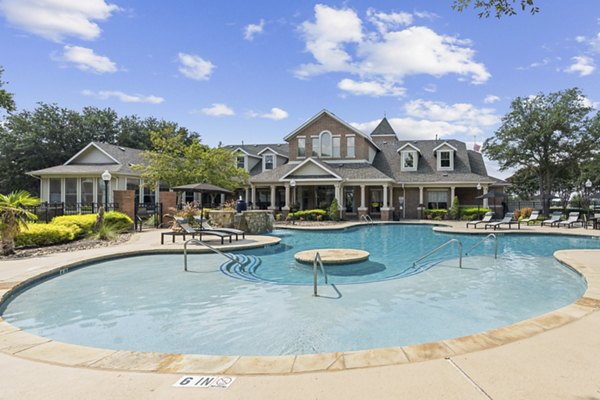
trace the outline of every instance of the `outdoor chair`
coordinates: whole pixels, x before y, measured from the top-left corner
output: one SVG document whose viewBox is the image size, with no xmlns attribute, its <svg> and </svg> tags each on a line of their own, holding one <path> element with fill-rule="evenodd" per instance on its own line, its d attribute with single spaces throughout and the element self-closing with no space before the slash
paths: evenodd
<svg viewBox="0 0 600 400">
<path fill-rule="evenodd" d="M 548 225 L 553 226 L 559 223 L 561 218 L 562 214 L 561 212 L 554 212 L 549 219 L 542 221 L 541 226 Z"/>
<path fill-rule="evenodd" d="M 489 227 L 493 227 L 494 230 L 501 228 L 501 225 L 506 224 L 508 225 L 509 229 L 511 229 L 512 225 L 515 224 L 519 227 L 517 228 L 520 229 L 520 221 L 514 219 L 514 213 L 510 212 L 512 213 L 506 213 L 503 219 L 499 221 L 485 224 L 484 228 L 487 229 L 489 225 Z"/>
<path fill-rule="evenodd" d="M 242 235 L 242 238 L 245 239 L 245 232 L 242 230 L 231 228 L 220 228 L 222 227 L 216 228 L 211 226 L 207 220 L 199 216 L 195 216 L 194 219 L 203 231 L 214 231 L 223 232 L 235 235 L 236 241 L 239 240 L 239 235 Z"/>
<path fill-rule="evenodd" d="M 569 228 L 573 227 L 573 224 L 581 224 L 583 227 L 583 222 L 579 220 L 580 213 L 578 212 L 570 212 L 567 220 L 563 221 L 561 221 L 555 226 L 560 227 L 565 226 Z"/>
<path fill-rule="evenodd" d="M 229 239 L 229 243 L 231 243 L 233 234 L 224 232 L 214 231 L 208 231 L 201 229 L 197 229 L 193 227 L 182 218 L 176 217 L 175 219 L 177 223 L 185 233 L 198 235 L 201 241 L 203 235 L 214 236 L 218 236 L 221 240 L 221 244 L 224 244 L 224 239 L 227 238 Z"/>
<path fill-rule="evenodd" d="M 600 222 L 600 213 L 594 213 L 593 217 L 588 218 L 586 214 L 583 215 L 584 220 L 583 225 L 585 229 L 588 229 L 588 227 L 592 226 L 592 229 L 596 229 L 598 226 Z"/>
<path fill-rule="evenodd" d="M 494 214 L 493 212 L 486 212 L 481 220 L 470 221 L 466 223 L 466 228 L 469 228 L 470 225 L 474 226 L 474 229 L 477 229 L 477 225 L 481 223 L 487 223 L 492 222 L 492 221 Z"/>
<path fill-rule="evenodd" d="M 540 211 L 538 210 L 533 210 L 528 218 L 525 218 L 521 220 L 521 223 L 525 223 L 526 222 L 528 226 L 531 223 L 536 223 L 539 218 L 540 214 Z"/>
</svg>

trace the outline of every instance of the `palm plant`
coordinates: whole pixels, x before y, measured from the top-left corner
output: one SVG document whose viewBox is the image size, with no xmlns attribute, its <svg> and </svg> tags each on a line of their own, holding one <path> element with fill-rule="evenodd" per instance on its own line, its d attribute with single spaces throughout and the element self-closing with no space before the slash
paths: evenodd
<svg viewBox="0 0 600 400">
<path fill-rule="evenodd" d="M 21 230 L 21 226 L 27 227 L 27 221 L 37 219 L 37 216 L 23 208 L 25 206 L 34 206 L 39 205 L 40 199 L 33 197 L 26 191 L 17 191 L 6 195 L 0 194 L 0 236 L 3 255 L 9 255 L 14 253 L 14 240 L 16 236 Z"/>
</svg>

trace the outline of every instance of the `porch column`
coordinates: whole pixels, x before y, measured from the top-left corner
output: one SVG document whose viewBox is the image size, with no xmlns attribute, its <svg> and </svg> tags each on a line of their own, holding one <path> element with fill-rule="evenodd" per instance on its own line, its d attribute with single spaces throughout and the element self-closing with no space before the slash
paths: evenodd
<svg viewBox="0 0 600 400">
<path fill-rule="evenodd" d="M 360 208 L 365 208 L 365 185 L 360 185 L 361 189 L 361 203 Z"/>
<path fill-rule="evenodd" d="M 483 200 L 483 208 L 487 208 L 489 207 L 488 200 L 489 199 L 485 198 Z M 489 187 L 486 185 L 487 186 L 483 186 L 483 195 L 487 194 L 488 192 Z M 491 210 L 494 211 L 495 213 L 495 210 Z"/>
<path fill-rule="evenodd" d="M 454 204 L 455 192 L 455 187 L 453 186 L 449 189 L 451 189 L 451 195 L 450 193 L 451 199 L 451 208 Z"/>
<path fill-rule="evenodd" d="M 245 199 L 246 203 L 249 201 L 250 201 L 250 190 L 251 189 L 247 188 L 245 190 L 245 196 L 244 201 Z"/>
<path fill-rule="evenodd" d="M 340 183 L 335 183 L 334 186 L 334 196 L 338 203 L 338 205 L 341 205 L 341 193 L 340 189 L 341 187 Z"/>
<path fill-rule="evenodd" d="M 251 199 L 252 205 L 251 209 L 256 209 L 256 189 L 255 185 L 251 185 Z"/>
<path fill-rule="evenodd" d="M 274 210 L 276 209 L 276 204 L 275 206 L 276 200 L 276 194 L 275 185 L 271 185 L 270 188 L 270 201 L 271 205 L 270 205 L 269 209 Z"/>
<path fill-rule="evenodd" d="M 384 208 L 388 208 L 388 189 L 387 185 L 383 185 L 383 206 Z"/>
<path fill-rule="evenodd" d="M 290 207 L 290 186 L 287 182 L 285 185 L 285 204 L 283 208 L 283 210 L 289 211 Z"/>
<path fill-rule="evenodd" d="M 220 203 L 222 206 L 225 202 L 225 194 L 221 193 L 223 194 L 220 194 Z"/>
<path fill-rule="evenodd" d="M 424 189 L 421 185 L 419 188 L 419 204 L 424 204 L 423 195 L 423 189 Z"/>
<path fill-rule="evenodd" d="M 394 195 L 393 197 L 394 192 L 394 188 L 391 184 L 389 187 L 389 200 L 388 207 L 393 208 L 394 208 L 394 204 L 393 206 L 394 200 Z"/>
</svg>

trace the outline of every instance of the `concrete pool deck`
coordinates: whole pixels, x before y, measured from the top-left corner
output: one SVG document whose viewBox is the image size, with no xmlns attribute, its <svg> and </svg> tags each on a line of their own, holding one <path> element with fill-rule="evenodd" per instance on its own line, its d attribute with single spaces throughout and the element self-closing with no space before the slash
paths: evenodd
<svg viewBox="0 0 600 400">
<path fill-rule="evenodd" d="M 578 302 L 552 313 L 497 330 L 493 335 L 474 335 L 462 340 L 449 340 L 426 346 L 409 346 L 399 351 L 389 349 L 350 353 L 343 357 L 323 355 L 321 362 L 333 368 L 317 372 L 291 373 L 294 365 L 310 372 L 310 363 L 319 360 L 290 356 L 280 364 L 266 362 L 264 375 L 243 375 L 244 364 L 225 372 L 238 378 L 229 389 L 185 389 L 171 387 L 186 370 L 174 374 L 172 366 L 182 362 L 181 358 L 167 359 L 151 353 L 124 354 L 110 350 L 92 349 L 58 343 L 21 332 L 5 323 L 0 325 L 0 398 L 57 399 L 80 398 L 98 399 L 211 398 L 219 399 L 312 398 L 326 399 L 383 398 L 517 399 L 556 398 L 592 399 L 600 397 L 600 315 L 597 311 L 600 306 L 600 251 L 573 250 L 556 252 L 556 258 L 582 272 L 588 281 L 588 290 Z M 47 271 L 90 258 L 103 257 L 122 252 L 171 250 L 180 251 L 183 242 L 159 246 L 160 231 L 149 231 L 134 235 L 131 241 L 117 246 L 0 262 L 0 297 L 16 284 Z M 510 232 L 525 233 L 561 233 L 600 236 L 600 231 L 578 229 L 530 227 Z M 457 222 L 436 230 L 474 233 L 473 229 L 466 230 L 463 223 Z M 250 236 L 238 246 L 265 245 L 264 238 Z M 138 371 L 161 371 L 165 372 L 132 372 L 124 370 L 123 362 L 133 363 Z M 247 370 L 256 371 L 256 365 L 246 365 Z M 476 233 L 491 233 L 479 228 Z M 88 367 L 96 359 L 96 368 Z M 269 359 L 261 356 L 263 364 Z M 188 361 L 193 366 L 194 359 Z"/>
</svg>

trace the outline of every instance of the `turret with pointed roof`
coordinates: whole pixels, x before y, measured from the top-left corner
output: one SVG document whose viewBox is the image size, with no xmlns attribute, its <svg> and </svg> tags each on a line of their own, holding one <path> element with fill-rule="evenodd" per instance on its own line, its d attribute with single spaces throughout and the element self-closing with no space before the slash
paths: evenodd
<svg viewBox="0 0 600 400">
<path fill-rule="evenodd" d="M 370 136 L 396 136 L 396 133 L 385 116 L 378 125 L 373 131 Z"/>
</svg>

